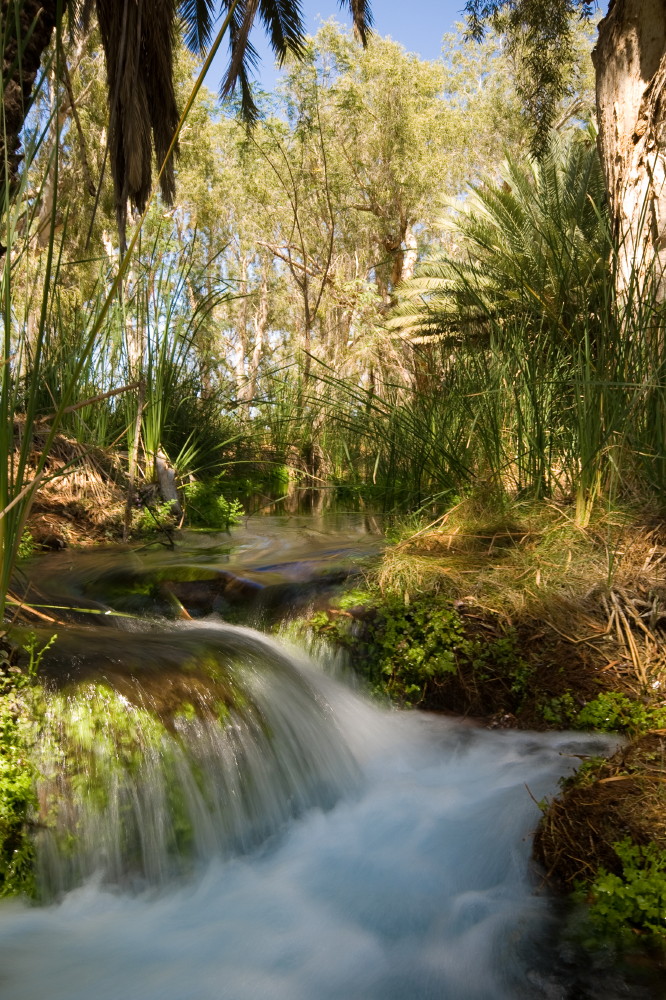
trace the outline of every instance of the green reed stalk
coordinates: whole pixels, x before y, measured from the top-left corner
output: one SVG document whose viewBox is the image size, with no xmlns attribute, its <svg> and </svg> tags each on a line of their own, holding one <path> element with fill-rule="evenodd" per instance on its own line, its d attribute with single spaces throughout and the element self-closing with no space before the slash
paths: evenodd
<svg viewBox="0 0 666 1000">
<path fill-rule="evenodd" d="M 7 247 L 1 263 L 0 288 L 3 349 L 0 376 L 0 617 L 4 617 L 5 605 L 26 520 L 37 489 L 46 476 L 46 462 L 57 434 L 66 424 L 71 405 L 94 369 L 99 372 L 97 349 L 103 354 L 109 342 L 107 327 L 113 315 L 126 272 L 134 258 L 140 234 L 167 161 L 235 10 L 235 2 L 227 14 L 187 101 L 164 163 L 160 167 L 156 184 L 108 288 L 92 303 L 86 303 L 88 315 L 77 334 L 77 357 L 58 372 L 59 387 L 51 387 L 55 405 L 47 423 L 39 422 L 40 399 L 49 358 L 54 357 L 53 340 L 61 335 L 58 290 L 64 241 L 56 241 L 59 135 L 55 131 L 52 153 L 41 184 L 42 190 L 50 173 L 55 193 L 50 210 L 48 240 L 44 253 L 33 260 L 30 232 L 39 198 L 31 203 L 27 195 L 27 168 L 23 171 L 17 191 L 10 196 L 8 163 L 0 163 L 0 190 L 3 199 L 1 241 Z M 54 103 L 50 119 L 24 161 L 29 165 L 44 142 L 51 124 L 58 121 L 58 87 L 53 87 Z M 18 219 L 27 204 L 29 209 L 22 237 L 18 233 Z M 54 45 L 56 74 L 62 50 L 59 37 Z M 4 80 L 0 77 L 0 108 L 4 108 Z M 39 450 L 35 453 L 35 430 L 41 430 Z M 19 313 L 20 292 L 25 293 L 23 317 Z M 0 55 L 4 49 L 4 29 L 0 24 Z M 22 378 L 30 373 L 23 394 L 20 389 Z M 0 123 L 6 138 L 4 119 Z"/>
</svg>

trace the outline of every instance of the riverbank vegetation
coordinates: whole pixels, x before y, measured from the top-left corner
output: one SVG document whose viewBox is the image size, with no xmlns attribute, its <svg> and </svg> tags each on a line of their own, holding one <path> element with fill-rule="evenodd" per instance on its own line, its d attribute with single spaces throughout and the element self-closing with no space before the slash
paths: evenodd
<svg viewBox="0 0 666 1000">
<path fill-rule="evenodd" d="M 611 213 L 594 120 L 590 28 L 571 18 L 568 59 L 537 145 L 524 113 L 525 78 L 500 23 L 480 43 L 465 41 L 464 30 L 444 38 L 443 58 L 427 63 L 377 35 L 362 49 L 348 31 L 328 21 L 287 66 L 275 94 L 255 92 L 256 122 L 248 131 L 233 96 L 221 104 L 198 81 L 196 59 L 183 44 L 175 51 L 175 104 L 185 108 L 173 185 L 151 198 L 126 191 L 119 207 L 117 164 L 108 168 L 107 96 L 99 30 L 91 21 L 70 45 L 61 31 L 47 51 L 23 134 L 24 162 L 6 159 L 0 242 L 3 354 L 0 382 L 0 611 L 32 621 L 45 618 L 20 590 L 20 560 L 37 549 L 154 536 L 170 545 L 182 524 L 223 531 L 244 511 L 324 509 L 329 502 L 389 514 L 403 525 L 368 582 L 309 619 L 311 629 L 350 649 L 370 686 L 399 703 L 466 714 L 498 724 L 623 732 L 633 741 L 610 762 L 583 770 L 547 812 L 538 847 L 549 874 L 590 898 L 597 927 L 664 939 L 663 894 L 638 913 L 639 872 L 663 875 L 664 832 L 655 823 L 664 779 L 660 730 L 666 729 L 665 658 L 666 354 L 660 281 L 641 258 L 627 274 L 627 251 Z M 28 889 L 26 822 L 32 798 L 15 664 L 2 660 L 0 719 L 0 837 L 8 887 Z M 579 842 L 599 844 L 582 870 L 572 868 L 571 853 Z M 603 913 L 603 893 L 631 900 L 620 922 L 616 901 Z M 595 815 L 615 817 L 601 838 Z"/>
</svg>

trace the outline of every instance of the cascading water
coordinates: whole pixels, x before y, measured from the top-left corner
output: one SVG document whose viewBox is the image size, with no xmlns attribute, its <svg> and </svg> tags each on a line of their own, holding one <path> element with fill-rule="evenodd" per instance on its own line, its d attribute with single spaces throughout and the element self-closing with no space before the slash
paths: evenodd
<svg viewBox="0 0 666 1000">
<path fill-rule="evenodd" d="M 538 800 L 557 791 L 558 778 L 579 763 L 577 755 L 600 751 L 609 741 L 568 735 L 490 732 L 445 718 L 380 710 L 281 643 L 251 630 L 205 621 L 180 625 L 156 622 L 122 630 L 74 627 L 57 639 L 50 668 L 55 688 L 47 697 L 40 740 L 41 880 L 49 905 L 6 904 L 0 910 L 0 997 L 4 1000 L 226 1000 L 521 1000 L 642 996 L 596 970 L 592 981 L 569 966 L 557 945 L 558 911 L 530 866 L 531 836 L 539 817 Z"/>
<path fill-rule="evenodd" d="M 358 768 L 350 751 L 341 740 L 329 710 L 292 658 L 273 641 L 246 628 L 211 624 L 164 628 L 147 632 L 72 631 L 61 640 L 57 658 L 76 662 L 75 670 L 88 675 L 95 664 L 99 678 L 46 696 L 39 747 L 40 794 L 47 818 L 38 843 L 42 891 L 51 895 L 92 876 L 120 884 L 160 884 L 213 857 L 249 851 L 309 807 L 328 808 L 358 781 Z M 158 667 L 159 699 L 142 675 L 149 672 L 154 687 Z"/>
</svg>

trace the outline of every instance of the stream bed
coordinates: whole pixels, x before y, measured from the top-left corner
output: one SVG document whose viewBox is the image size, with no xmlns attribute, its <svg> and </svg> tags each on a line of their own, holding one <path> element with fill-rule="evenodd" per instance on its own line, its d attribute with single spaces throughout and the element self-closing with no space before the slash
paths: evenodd
<svg viewBox="0 0 666 1000">
<path fill-rule="evenodd" d="M 604 955 L 583 961 L 562 932 L 562 904 L 550 896 L 530 860 L 531 836 L 540 817 L 538 804 L 585 755 L 610 750 L 613 740 L 582 735 L 489 731 L 450 718 L 382 709 L 332 675 L 327 663 L 247 626 L 224 622 L 225 611 L 259 621 L 272 608 L 303 607 L 381 548 L 381 536 L 362 518 L 328 520 L 267 518 L 225 536 L 195 536 L 173 552 L 68 552 L 36 561 L 28 570 L 44 603 L 74 609 L 71 629 L 53 644 L 52 676 L 57 682 L 42 739 L 45 794 L 52 794 L 49 822 L 69 834 L 67 851 L 49 830 L 40 842 L 40 870 L 51 895 L 49 904 L 31 906 L 15 901 L 0 906 L 0 997 L 4 1000 L 374 1000 L 580 1000 L 661 997 L 649 984 L 627 983 Z M 202 575 L 218 608 L 199 606 L 199 621 L 179 623 L 160 618 L 165 580 L 175 580 L 195 597 Z M 97 722 L 99 683 L 130 723 L 133 743 L 110 741 L 107 723 Z M 143 620 L 129 611 L 123 581 L 156 577 L 162 582 L 142 595 L 152 612 Z M 216 662 L 206 690 L 196 664 Z M 181 710 L 166 704 L 162 689 L 168 685 Z M 75 617 L 83 606 L 96 613 L 83 624 Z M 157 736 L 151 718 L 166 718 L 171 713 Z M 131 617 L 104 616 L 113 607 Z"/>
</svg>

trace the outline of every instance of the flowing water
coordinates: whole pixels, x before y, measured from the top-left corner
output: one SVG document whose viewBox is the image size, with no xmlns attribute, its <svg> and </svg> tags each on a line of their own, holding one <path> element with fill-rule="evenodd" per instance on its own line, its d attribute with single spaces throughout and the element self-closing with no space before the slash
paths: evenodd
<svg viewBox="0 0 666 1000">
<path fill-rule="evenodd" d="M 361 521 L 334 522 L 270 519 L 231 538 L 200 536 L 177 552 L 66 554 L 39 562 L 29 572 L 44 601 L 101 612 L 127 604 L 128 588 L 141 596 L 150 618 L 96 616 L 104 624 L 83 624 L 73 610 L 71 627 L 60 634 L 46 665 L 52 687 L 44 709 L 40 751 L 42 827 L 39 839 L 40 878 L 47 905 L 6 904 L 0 910 L 0 997 L 4 1000 L 381 1000 L 488 1000 L 654 996 L 617 979 L 608 969 L 581 970 L 570 947 L 562 944 L 559 905 L 548 896 L 530 862 L 531 836 L 539 817 L 538 800 L 557 791 L 559 777 L 571 771 L 581 755 L 609 748 L 608 741 L 565 734 L 490 732 L 451 719 L 379 709 L 293 647 L 244 626 L 220 621 L 219 610 L 249 605 L 255 619 L 269 608 L 312 601 L 380 544 Z M 160 618 L 171 579 L 198 606 L 202 621 L 181 623 Z"/>
</svg>

